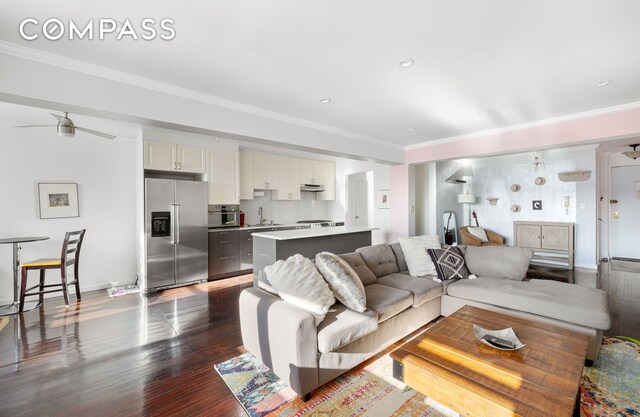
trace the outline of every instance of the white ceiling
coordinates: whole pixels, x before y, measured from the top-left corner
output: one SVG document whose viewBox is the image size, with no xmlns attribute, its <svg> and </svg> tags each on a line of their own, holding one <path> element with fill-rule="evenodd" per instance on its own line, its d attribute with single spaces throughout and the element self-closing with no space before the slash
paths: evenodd
<svg viewBox="0 0 640 417">
<path fill-rule="evenodd" d="M 0 4 L 0 39 L 159 81 L 393 143 L 407 145 L 640 101 L 640 0 L 590 0 L 536 1 L 486 0 L 482 2 L 417 0 L 410 1 L 350 0 L 248 2 L 240 0 L 200 2 L 110 0 L 100 2 L 23 0 Z M 102 17 L 139 22 L 145 17 L 174 19 L 177 34 L 174 40 L 49 41 L 43 38 L 30 42 L 20 39 L 17 26 L 26 17 L 72 19 L 78 24 Z M 416 64 L 406 70 L 398 66 L 399 60 L 412 57 Z M 609 78 L 614 81 L 605 87 L 594 87 L 595 83 Z M 333 103 L 320 105 L 319 98 L 330 97 Z M 477 114 L 490 109 L 488 116 Z"/>
</svg>

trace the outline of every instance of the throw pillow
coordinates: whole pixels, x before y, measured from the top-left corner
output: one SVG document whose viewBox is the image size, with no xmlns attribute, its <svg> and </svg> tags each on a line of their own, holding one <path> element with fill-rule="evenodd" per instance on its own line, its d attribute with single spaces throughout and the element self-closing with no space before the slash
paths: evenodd
<svg viewBox="0 0 640 417">
<path fill-rule="evenodd" d="M 336 299 L 350 309 L 361 313 L 366 310 L 366 297 L 363 284 L 357 273 L 341 258 L 337 255 L 327 252 L 323 252 L 316 255 L 316 266 L 330 287 Z"/>
<path fill-rule="evenodd" d="M 332 291 L 316 268 L 312 261 L 296 253 L 296 255 L 289 257 L 286 261 L 280 260 L 274 264 L 264 268 L 268 281 L 278 293 L 283 300 L 300 308 L 308 311 L 316 317 L 316 326 L 323 320 L 331 305 L 335 304 L 335 298 Z"/>
<path fill-rule="evenodd" d="M 445 249 L 426 249 L 435 266 L 437 274 L 437 278 L 434 277 L 434 280 L 440 282 L 451 279 L 462 278 L 469 278 L 469 272 L 465 264 L 465 260 L 459 248 L 455 246 L 451 246 Z"/>
<path fill-rule="evenodd" d="M 343 254 L 339 255 L 344 261 L 348 263 L 351 268 L 356 272 L 362 282 L 365 286 L 376 282 L 377 278 L 375 274 L 369 269 L 364 260 L 361 254 L 356 252 L 350 252 L 352 253 Z"/>
<path fill-rule="evenodd" d="M 399 242 L 403 251 L 410 275 L 418 277 L 428 275 L 436 275 L 435 267 L 431 259 L 425 249 L 440 249 L 441 247 L 438 235 L 424 235 L 407 238 L 400 238 Z"/>
<path fill-rule="evenodd" d="M 486 232 L 482 227 L 476 227 L 468 226 L 467 229 L 469 233 L 473 236 L 477 238 L 482 242 L 489 242 Z"/>
</svg>

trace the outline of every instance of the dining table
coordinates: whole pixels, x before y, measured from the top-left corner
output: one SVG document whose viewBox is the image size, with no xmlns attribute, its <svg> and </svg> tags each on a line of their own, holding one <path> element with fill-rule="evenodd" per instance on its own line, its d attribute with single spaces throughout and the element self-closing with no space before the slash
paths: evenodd
<svg viewBox="0 0 640 417">
<path fill-rule="evenodd" d="M 0 306 L 0 316 L 3 316 L 15 314 L 19 312 L 19 304 L 20 264 L 21 266 L 20 255 L 21 244 L 31 242 L 41 241 L 50 239 L 49 237 L 41 236 L 34 237 L 18 237 L 0 238 L 0 244 L 13 244 L 13 303 L 5 306 Z M 25 303 L 23 311 L 28 311 L 36 308 L 40 304 L 37 302 Z"/>
</svg>

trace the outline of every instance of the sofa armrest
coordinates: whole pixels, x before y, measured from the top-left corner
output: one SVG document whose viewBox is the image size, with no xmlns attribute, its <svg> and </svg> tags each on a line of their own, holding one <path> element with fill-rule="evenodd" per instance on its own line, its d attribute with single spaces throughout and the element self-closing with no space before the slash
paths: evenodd
<svg viewBox="0 0 640 417">
<path fill-rule="evenodd" d="M 266 365 L 282 380 L 288 384 L 298 395 L 303 396 L 318 386 L 318 371 L 317 367 L 318 359 L 317 332 L 314 315 L 282 300 L 278 297 L 258 288 L 249 288 L 242 291 L 239 301 L 241 333 L 244 347 Z"/>
<path fill-rule="evenodd" d="M 498 234 L 487 229 L 485 229 L 489 242 L 499 244 L 504 244 L 505 240 L 506 239 L 502 236 Z"/>
</svg>

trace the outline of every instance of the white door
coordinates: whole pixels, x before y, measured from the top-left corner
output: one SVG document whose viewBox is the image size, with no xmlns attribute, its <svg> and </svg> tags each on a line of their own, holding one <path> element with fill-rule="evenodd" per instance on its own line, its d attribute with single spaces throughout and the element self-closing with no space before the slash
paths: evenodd
<svg viewBox="0 0 640 417">
<path fill-rule="evenodd" d="M 368 181 L 353 179 L 349 181 L 349 187 L 348 191 L 349 197 L 349 218 L 351 226 L 360 226 L 365 227 L 369 226 L 368 211 L 369 198 L 368 193 Z"/>
<path fill-rule="evenodd" d="M 610 248 L 612 257 L 621 258 L 640 259 L 640 166 L 627 166 L 625 167 L 613 167 L 611 179 L 611 200 L 616 201 L 610 204 Z"/>
</svg>

